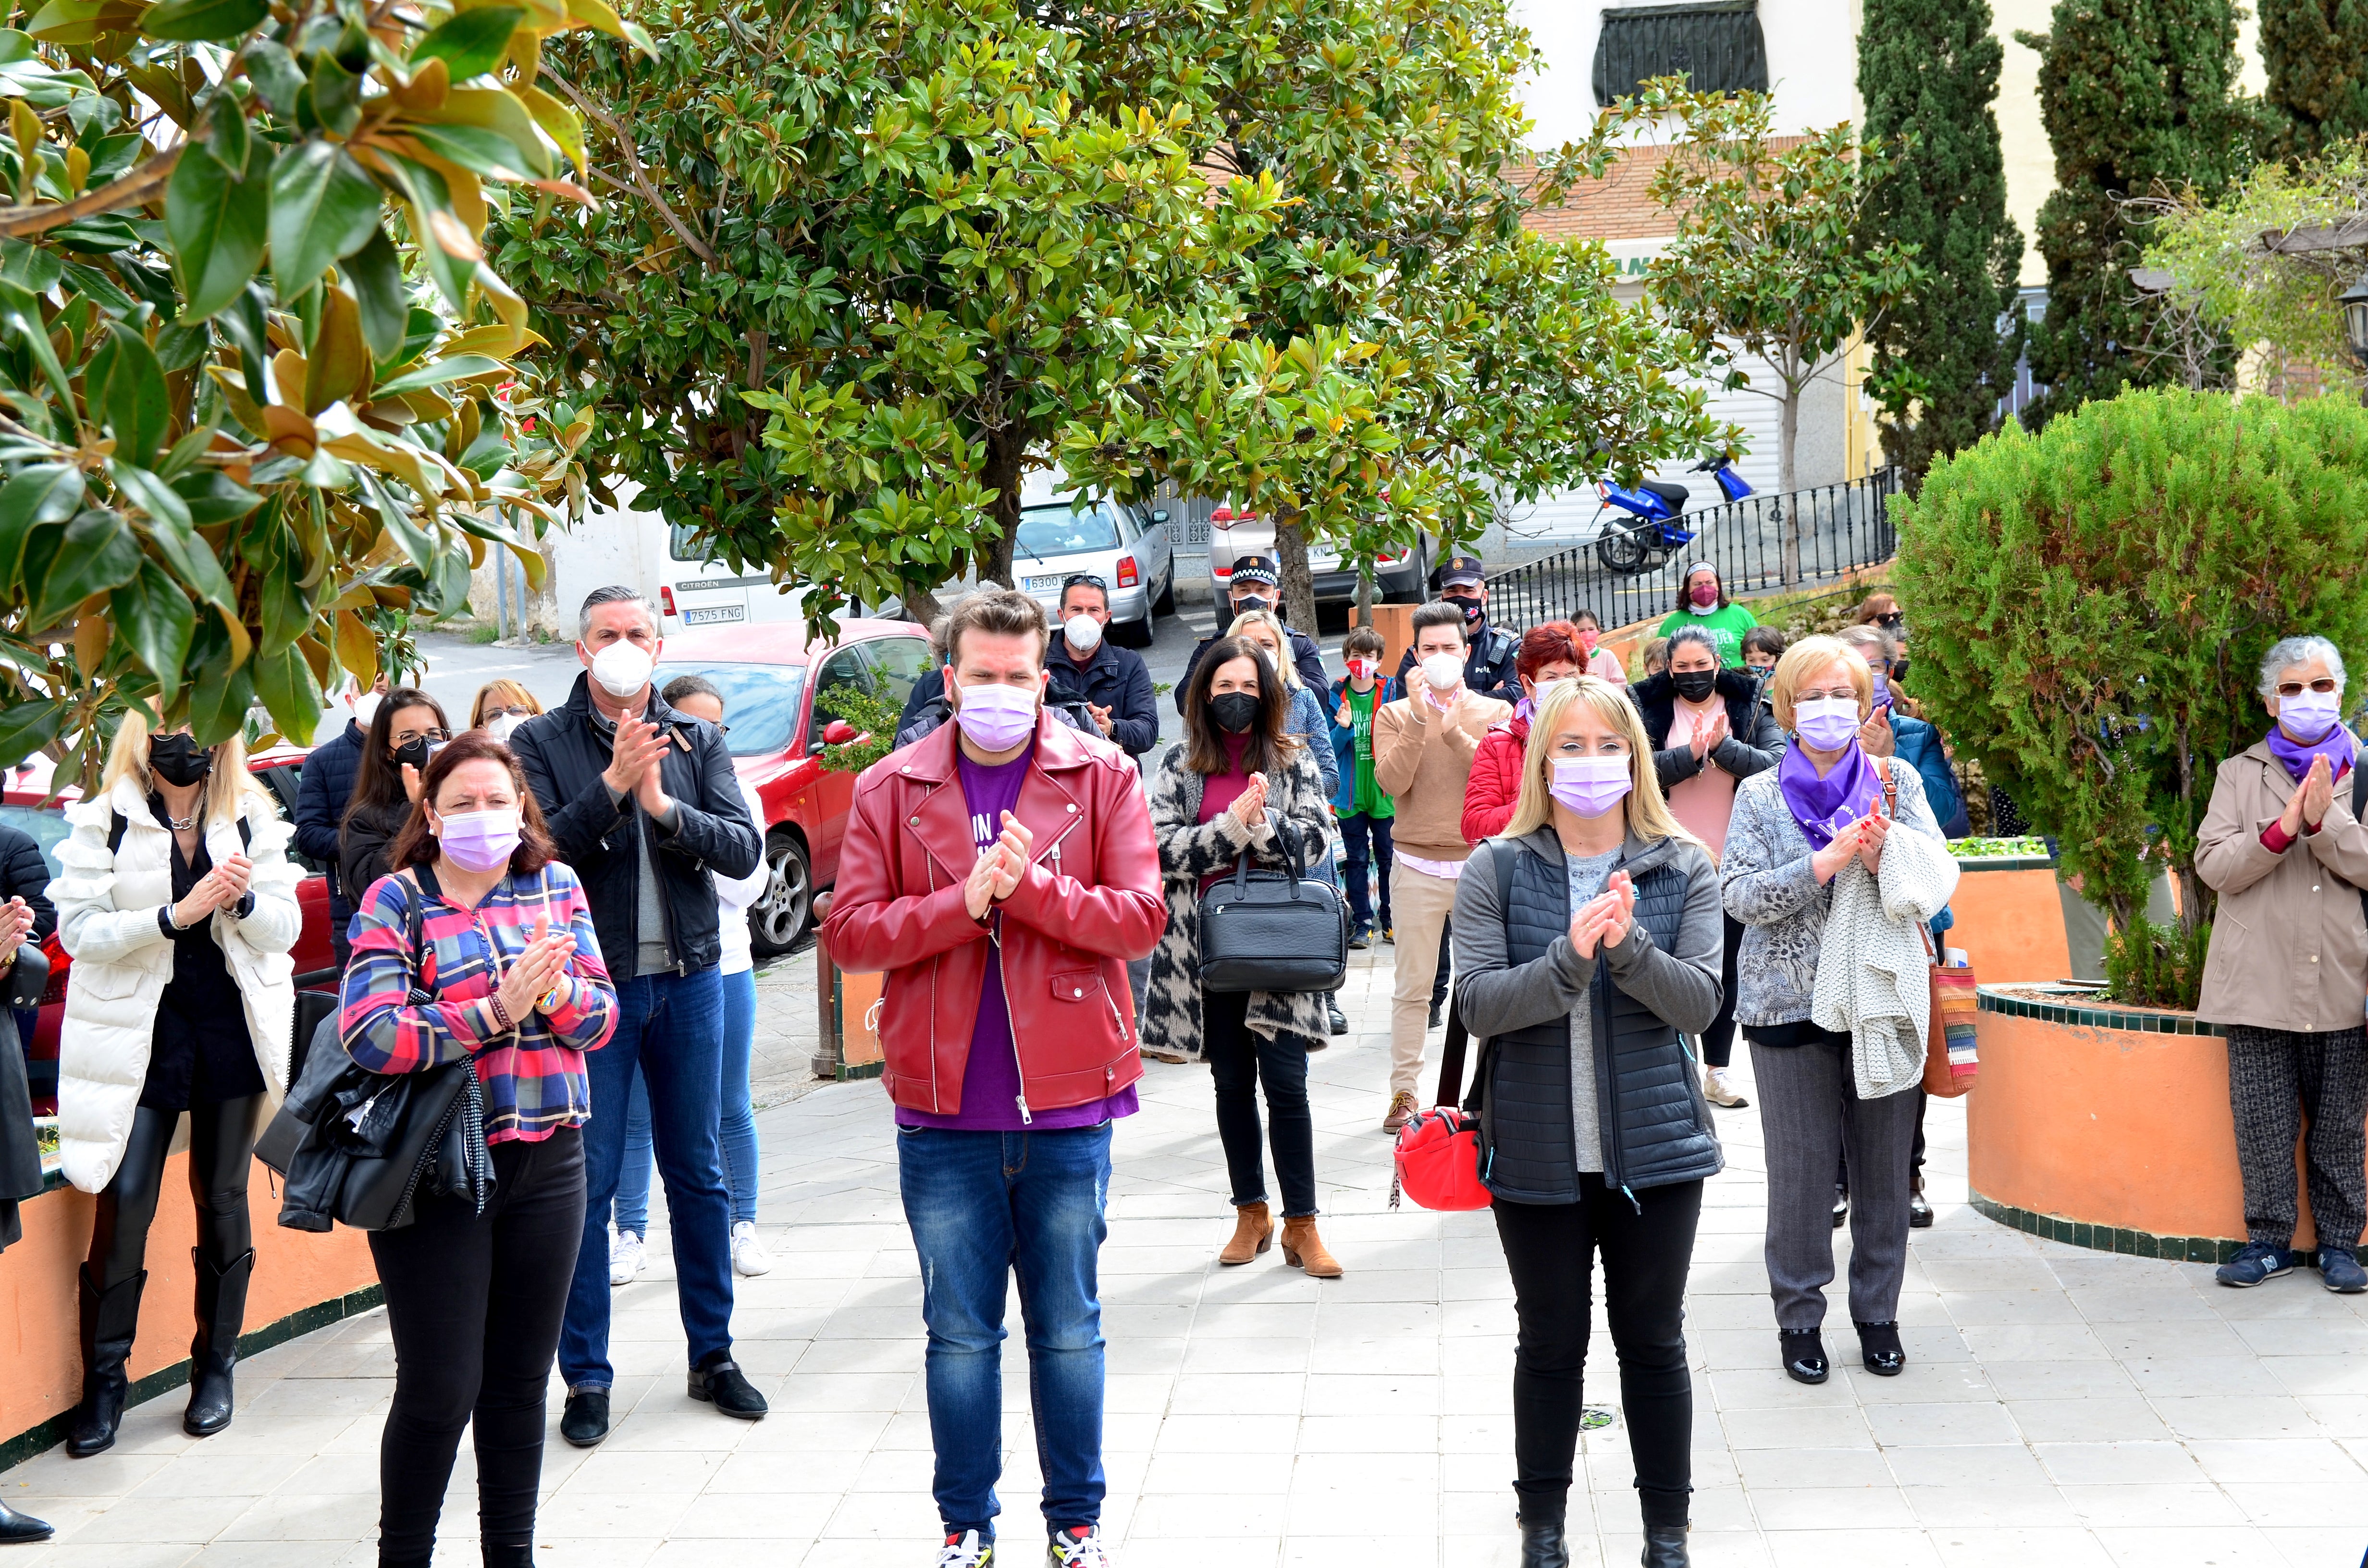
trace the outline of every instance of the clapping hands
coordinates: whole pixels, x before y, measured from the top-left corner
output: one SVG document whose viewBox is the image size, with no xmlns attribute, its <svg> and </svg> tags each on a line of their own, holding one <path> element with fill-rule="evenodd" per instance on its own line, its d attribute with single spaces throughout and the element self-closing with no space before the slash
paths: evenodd
<svg viewBox="0 0 2368 1568">
<path fill-rule="evenodd" d="M 540 998 L 548 994 L 564 974 L 575 947 L 575 938 L 567 929 L 552 930 L 547 915 L 538 915 L 533 935 L 524 951 L 510 965 L 496 994 L 510 1019 L 522 1021 L 529 1016 Z"/>
<path fill-rule="evenodd" d="M 2289 837 L 2296 836 L 2306 827 L 2315 828 L 2321 824 L 2334 795 L 2332 766 L 2324 754 L 2315 757 L 2309 770 L 2290 798 L 2281 816 L 2281 824 Z"/>
<path fill-rule="evenodd" d="M 1628 933 L 1635 899 L 1633 881 L 1625 869 L 1613 872 L 1604 892 L 1588 901 L 1574 915 L 1567 936 L 1575 951 L 1582 958 L 1593 959 L 1599 951 L 1619 947 Z"/>
<path fill-rule="evenodd" d="M 1009 811 L 1002 812 L 1002 833 L 996 841 L 981 849 L 964 886 L 966 910 L 973 920 L 983 920 L 992 903 L 1003 901 L 1016 892 L 1029 864 L 1032 846 L 1032 832 Z"/>
<path fill-rule="evenodd" d="M 1228 809 L 1243 827 L 1254 827 L 1263 816 L 1268 801 L 1269 790 L 1266 776 L 1262 772 L 1252 775 L 1248 785 Z"/>
</svg>

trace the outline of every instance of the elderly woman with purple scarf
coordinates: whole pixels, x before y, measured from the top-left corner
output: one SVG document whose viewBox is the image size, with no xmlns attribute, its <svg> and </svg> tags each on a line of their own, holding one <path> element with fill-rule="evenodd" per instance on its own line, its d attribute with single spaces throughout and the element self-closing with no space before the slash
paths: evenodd
<svg viewBox="0 0 2368 1568">
<path fill-rule="evenodd" d="M 2248 1242 L 2216 1275 L 2222 1286 L 2253 1287 L 2296 1267 L 2293 1238 L 2298 1220 L 2294 1148 L 2307 1119 L 2307 1184 L 2322 1284 L 2340 1294 L 2368 1290 L 2356 1252 L 2368 1214 L 2368 1040 L 2363 1040 L 2363 999 L 2368 997 L 2368 937 L 2361 890 L 2368 887 L 2368 833 L 2351 809 L 2360 743 L 2341 721 L 2345 670 L 2338 648 L 2321 636 L 2291 636 L 2272 645 L 2260 665 L 2259 692 L 2272 721 L 2263 739 L 2220 765 L 2198 840 L 2197 874 L 2219 895 L 2196 1014 L 2226 1028 L 2231 1095 Z"/>
<path fill-rule="evenodd" d="M 1735 1015 L 1748 1045 L 1759 1100 L 1769 1187 L 1765 1254 L 1785 1371 L 1799 1382 L 1823 1383 L 1829 1371 L 1821 1335 L 1826 1287 L 1834 1278 L 1831 1207 L 1836 1164 L 1846 1153 L 1852 1189 L 1849 1303 L 1864 1365 L 1876 1375 L 1896 1376 L 1906 1364 L 1896 1320 L 1910 1221 L 1910 1152 L 1922 1096 L 1915 1085 L 1863 1096 L 1862 1042 L 1812 1021 L 1821 962 L 1847 964 L 1861 955 L 1827 949 L 1851 940 L 1839 926 L 1828 930 L 1837 878 L 1854 858 L 1879 877 L 1887 840 L 1913 832 L 1944 844 L 1914 768 L 1863 753 L 1859 731 L 1873 710 L 1873 680 L 1867 662 L 1837 638 L 1813 635 L 1792 645 L 1778 663 L 1767 687 L 1777 722 L 1794 737 L 1781 764 L 1738 782 L 1720 867 L 1725 910 L 1744 926 Z"/>
</svg>

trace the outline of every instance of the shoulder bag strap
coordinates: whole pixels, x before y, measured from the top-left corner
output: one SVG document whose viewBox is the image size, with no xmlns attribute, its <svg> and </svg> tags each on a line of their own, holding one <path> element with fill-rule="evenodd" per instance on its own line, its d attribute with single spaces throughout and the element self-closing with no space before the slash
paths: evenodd
<svg viewBox="0 0 2368 1568">
<path fill-rule="evenodd" d="M 2352 770 L 2354 781 L 2351 799 L 2351 809 L 2356 819 L 2368 822 L 2368 767 L 2362 767 L 2363 763 L 2368 763 L 2368 754 L 2355 758 Z M 2368 888 L 2363 888 L 2361 892 L 2364 916 L 2368 916 Z"/>
<path fill-rule="evenodd" d="M 1897 787 L 1891 769 L 1892 757 L 1874 756 L 1871 758 L 1882 780 L 1885 810 L 1885 814 L 1896 819 L 1897 815 Z"/>
<path fill-rule="evenodd" d="M 1442 1051 L 1435 1106 L 1451 1106 L 1460 1104 L 1469 1034 L 1460 1014 L 1460 1000 L 1452 990 Z M 1481 847 L 1488 854 L 1499 897 L 1500 909 L 1509 913 L 1512 868 L 1512 854 L 1508 846 L 1490 840 Z"/>
</svg>

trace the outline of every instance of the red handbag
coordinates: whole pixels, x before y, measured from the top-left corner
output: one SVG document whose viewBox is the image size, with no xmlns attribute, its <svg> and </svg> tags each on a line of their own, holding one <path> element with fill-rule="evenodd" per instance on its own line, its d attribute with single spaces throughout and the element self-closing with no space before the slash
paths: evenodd
<svg viewBox="0 0 2368 1568">
<path fill-rule="evenodd" d="M 1396 1134 L 1395 1155 L 1395 1173 L 1390 1197 L 1390 1208 L 1398 1209 L 1401 1190 L 1419 1206 L 1431 1210 L 1470 1210 L 1489 1208 L 1492 1197 L 1481 1181 L 1479 1132 L 1475 1121 L 1458 1108 L 1467 1038 L 1456 1004 L 1451 1001 L 1435 1109 L 1417 1113 Z"/>
</svg>

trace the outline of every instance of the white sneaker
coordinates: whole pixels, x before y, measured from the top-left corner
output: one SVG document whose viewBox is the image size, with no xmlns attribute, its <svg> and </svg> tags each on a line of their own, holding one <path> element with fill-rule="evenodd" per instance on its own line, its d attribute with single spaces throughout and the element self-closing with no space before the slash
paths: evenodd
<svg viewBox="0 0 2368 1568">
<path fill-rule="evenodd" d="M 978 1530 L 970 1530 L 946 1539 L 936 1568 L 990 1568 L 995 1560 L 994 1543 L 983 1540 Z"/>
<path fill-rule="evenodd" d="M 1750 1102 L 1733 1085 L 1725 1069 L 1713 1067 L 1706 1071 L 1703 1090 L 1706 1098 L 1714 1105 L 1726 1108 L 1748 1108 Z"/>
<path fill-rule="evenodd" d="M 1055 1533 L 1049 1542 L 1046 1561 L 1047 1568 L 1112 1568 L 1111 1560 L 1103 1549 L 1097 1527 L 1088 1527 L 1081 1535 L 1065 1528 Z"/>
<path fill-rule="evenodd" d="M 632 1282 L 642 1271 L 645 1263 L 644 1237 L 636 1233 L 620 1231 L 613 1233 L 610 1245 L 609 1276 L 612 1286 L 620 1286 Z"/>
<path fill-rule="evenodd" d="M 773 1262 L 765 1247 L 753 1221 L 738 1221 L 733 1225 L 731 1233 L 731 1255 L 734 1271 L 743 1276 L 757 1276 L 768 1273 L 773 1267 Z"/>
</svg>

